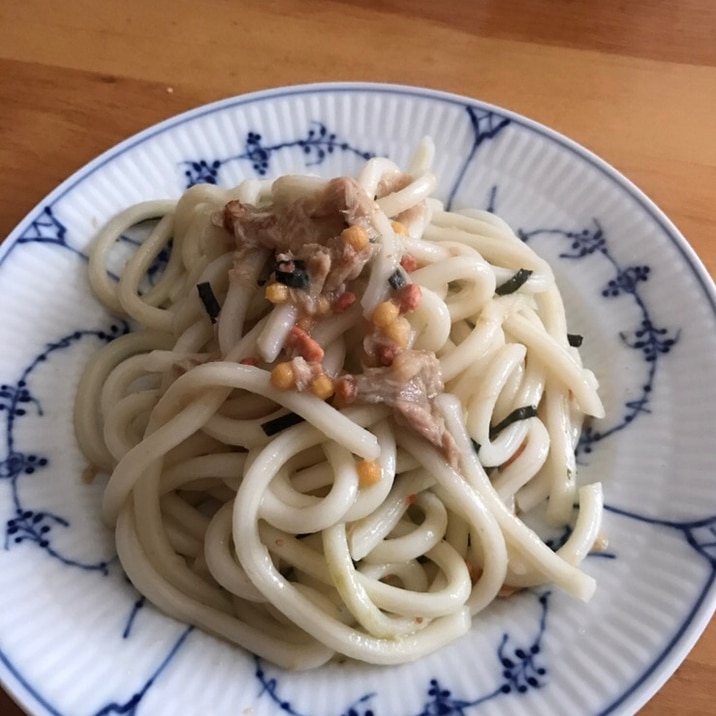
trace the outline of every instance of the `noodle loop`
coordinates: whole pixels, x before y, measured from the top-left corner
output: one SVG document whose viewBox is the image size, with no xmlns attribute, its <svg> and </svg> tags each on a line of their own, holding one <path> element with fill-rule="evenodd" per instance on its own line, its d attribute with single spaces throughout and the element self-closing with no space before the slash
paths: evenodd
<svg viewBox="0 0 716 716">
<path fill-rule="evenodd" d="M 133 584 L 160 609 L 287 668 L 314 668 L 337 656 L 392 665 L 420 658 L 466 633 L 474 616 L 506 592 L 552 582 L 576 597 L 588 600 L 596 585 L 579 566 L 601 535 L 602 486 L 577 487 L 574 451 L 585 417 L 604 415 L 594 377 L 568 342 L 564 307 L 550 267 L 493 214 L 472 210 L 449 212 L 432 195 L 437 181 L 429 170 L 435 147 L 427 140 L 419 147 L 408 174 L 387 159 L 370 159 L 355 179 L 288 176 L 272 182 L 248 181 L 229 191 L 208 185 L 192 187 L 176 202 L 150 202 L 133 207 L 111 220 L 96 239 L 89 263 L 90 282 L 100 302 L 140 326 L 138 330 L 107 345 L 90 361 L 79 383 L 74 428 L 90 467 L 110 475 L 103 498 L 103 518 L 115 531 L 119 559 Z M 112 248 L 123 232 L 148 219 L 156 222 L 115 282 L 107 267 Z M 555 553 L 522 518 L 540 508 L 551 522 L 572 527 L 571 535 Z M 162 250 L 171 254 L 163 274 L 150 285 L 151 266 Z"/>
</svg>

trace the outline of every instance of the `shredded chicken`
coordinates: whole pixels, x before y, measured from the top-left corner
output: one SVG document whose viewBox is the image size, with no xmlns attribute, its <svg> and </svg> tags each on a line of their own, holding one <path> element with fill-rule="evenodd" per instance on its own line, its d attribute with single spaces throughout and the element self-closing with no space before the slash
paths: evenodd
<svg viewBox="0 0 716 716">
<path fill-rule="evenodd" d="M 337 236 L 346 225 L 359 225 L 373 241 L 377 235 L 372 219 L 374 208 L 373 202 L 354 179 L 347 177 L 340 177 L 329 181 L 322 191 L 298 199 L 284 206 L 261 208 L 235 200 L 226 203 L 221 221 L 224 227 L 233 233 L 239 246 L 250 245 L 260 245 L 278 252 L 297 252 L 307 245 L 317 244 L 326 245 L 329 239 Z"/>
<path fill-rule="evenodd" d="M 271 206 L 261 208 L 237 201 L 230 201 L 215 221 L 233 234 L 239 260 L 230 280 L 248 280 L 239 268 L 245 257 L 267 250 L 273 254 L 275 276 L 283 285 L 277 294 L 281 301 L 289 301 L 299 309 L 298 323 L 288 334 L 283 350 L 291 363 L 279 367 L 282 381 L 298 390 L 321 391 L 315 386 L 326 387 L 327 395 L 335 393 L 337 404 L 347 405 L 353 402 L 382 403 L 392 407 L 396 420 L 411 429 L 437 447 L 453 466 L 457 461 L 457 448 L 434 404 L 435 397 L 443 391 L 439 361 L 433 352 L 408 350 L 410 326 L 403 315 L 416 309 L 421 299 L 420 287 L 409 283 L 395 290 L 394 300 L 398 315 L 389 328 L 369 324 L 363 342 L 363 373 L 343 377 L 327 388 L 322 364 L 323 349 L 310 335 L 313 326 L 326 313 L 347 309 L 356 299 L 354 282 L 376 253 L 378 236 L 373 221 L 374 201 L 353 178 L 341 177 L 323 184 L 318 182 L 306 193 L 288 184 Z M 411 180 L 410 175 L 398 173 L 380 181 L 378 197 L 403 189 Z M 355 240 L 353 227 L 358 227 L 359 240 Z"/>
<path fill-rule="evenodd" d="M 321 313 L 321 305 L 316 299 L 324 294 L 332 301 L 344 291 L 346 283 L 358 277 L 365 266 L 375 253 L 377 233 L 372 220 L 374 204 L 355 180 L 348 177 L 340 177 L 330 181 L 320 190 L 283 205 L 260 208 L 236 200 L 228 202 L 222 215 L 216 219 L 234 235 L 239 256 L 252 248 L 264 247 L 274 252 L 278 261 L 300 260 L 306 263 L 310 282 L 306 289 L 291 289 L 291 299 L 306 315 Z M 359 251 L 354 248 L 341 237 L 341 232 L 348 226 L 359 226 L 369 238 L 368 245 Z"/>
<path fill-rule="evenodd" d="M 434 400 L 444 389 L 440 373 L 439 361 L 432 351 L 405 350 L 397 353 L 390 366 L 375 368 L 366 368 L 362 374 L 342 377 L 339 382 L 348 383 L 339 390 L 350 402 L 369 403 L 381 403 L 392 407 L 397 422 L 410 428 L 441 450 L 448 461 L 453 466 L 457 463 L 458 449 L 452 437 L 447 431 L 443 418 L 434 407 Z"/>
<path fill-rule="evenodd" d="M 371 367 L 378 366 L 390 366 L 401 349 L 397 346 L 393 340 L 386 336 L 378 330 L 372 330 L 365 335 L 363 339 L 363 349 L 365 357 L 365 364 Z"/>
<path fill-rule="evenodd" d="M 297 389 L 304 390 L 308 388 L 315 379 L 321 375 L 322 371 L 322 367 L 320 363 L 306 361 L 303 357 L 299 356 L 292 359 L 292 367 Z"/>
</svg>

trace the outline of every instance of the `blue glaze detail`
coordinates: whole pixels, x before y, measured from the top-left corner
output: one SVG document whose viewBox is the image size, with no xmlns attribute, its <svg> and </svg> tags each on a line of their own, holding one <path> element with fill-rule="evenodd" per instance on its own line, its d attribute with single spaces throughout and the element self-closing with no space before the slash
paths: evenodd
<svg viewBox="0 0 716 716">
<path fill-rule="evenodd" d="M 17 239 L 17 244 L 44 244 L 53 245 L 69 251 L 88 263 L 90 256 L 67 241 L 68 229 L 55 215 L 51 205 L 46 205 Z M 161 250 L 147 270 L 147 275 L 150 285 L 154 285 L 167 265 L 171 252 L 171 242 Z M 139 240 L 126 234 L 122 234 L 119 238 L 119 243 L 125 243 L 137 248 L 143 243 Z M 109 276 L 117 282 L 120 278 L 110 271 Z"/>
<path fill-rule="evenodd" d="M 67 227 L 55 216 L 52 205 L 47 205 L 40 212 L 29 224 L 17 239 L 17 244 L 40 243 L 57 245 L 72 252 L 87 262 L 89 257 L 84 253 L 67 242 Z"/>
<path fill-rule="evenodd" d="M 146 604 L 146 598 L 143 596 L 139 596 L 133 604 L 126 624 L 121 637 L 126 640 L 130 636 L 137 616 L 140 611 Z"/>
<path fill-rule="evenodd" d="M 209 160 L 203 159 L 182 161 L 187 188 L 199 183 L 218 184 L 220 180 L 219 173 L 222 167 L 231 162 L 241 161 L 250 163 L 255 175 L 264 176 L 268 173 L 272 154 L 287 149 L 298 149 L 303 153 L 306 167 L 321 165 L 328 156 L 337 151 L 353 154 L 365 161 L 374 156 L 371 152 L 355 147 L 349 142 L 340 138 L 321 121 L 313 121 L 303 137 L 267 145 L 262 134 L 256 131 L 251 131 L 246 135 L 243 152 L 226 158 Z"/>
<path fill-rule="evenodd" d="M 427 697 L 421 710 L 413 716 L 463 716 L 473 709 L 487 702 L 510 694 L 522 695 L 533 689 L 538 689 L 546 686 L 548 669 L 540 660 L 543 656 L 542 641 L 546 631 L 550 592 L 535 594 L 540 608 L 538 626 L 532 642 L 527 646 L 512 646 L 509 634 L 503 633 L 496 650 L 500 679 L 496 686 L 485 694 L 472 697 L 457 697 L 436 678 L 430 680 L 425 692 Z M 267 697 L 285 714 L 292 716 L 310 716 L 310 714 L 296 709 L 290 700 L 281 693 L 278 677 L 268 675 L 261 659 L 255 656 L 255 675 L 261 687 L 259 697 Z M 368 692 L 339 711 L 339 716 L 378 716 L 380 712 L 377 706 L 363 708 L 376 696 L 375 692 Z"/>
<path fill-rule="evenodd" d="M 663 661 L 682 639 L 685 627 L 694 619 L 700 607 L 716 581 L 716 515 L 702 519 L 685 521 L 669 520 L 644 515 L 610 505 L 605 505 L 604 509 L 609 512 L 641 523 L 672 530 L 681 535 L 685 540 L 699 555 L 705 559 L 710 568 L 706 579 L 697 599 L 687 615 L 684 623 L 672 636 L 663 649 L 637 681 L 595 716 L 608 716 L 629 699 L 644 682 L 652 676 Z"/>
<path fill-rule="evenodd" d="M 154 286 L 165 270 L 171 256 L 173 242 L 169 241 L 167 245 L 162 248 L 147 269 L 146 274 L 147 279 L 150 286 Z M 140 247 L 144 242 L 126 234 L 121 234 L 118 240 L 135 248 Z M 114 280 L 119 281 L 119 277 L 110 273 Z"/>
<path fill-rule="evenodd" d="M 187 627 L 173 645 L 159 665 L 144 683 L 141 688 L 132 695 L 127 701 L 119 703 L 113 702 L 105 706 L 94 712 L 93 716 L 107 716 L 114 714 L 132 716 L 137 716 L 142 701 L 150 689 L 169 665 L 180 649 L 193 629 L 193 627 Z"/>
<path fill-rule="evenodd" d="M 447 196 L 446 208 L 450 210 L 468 169 L 481 145 L 497 136 L 502 130 L 510 124 L 512 120 L 491 110 L 485 110 L 468 104 L 465 108 L 469 118 L 473 133 L 472 144 L 458 172 L 457 176 Z M 497 188 L 493 187 L 493 195 Z"/>
<path fill-rule="evenodd" d="M 551 549 L 556 552 L 566 543 L 573 532 L 573 528 L 571 525 L 567 525 L 555 536 L 544 540 L 546 545 Z M 587 556 L 590 558 L 616 559 L 616 554 L 612 552 L 603 551 L 601 552 L 590 552 Z"/>
<path fill-rule="evenodd" d="M 466 108 L 463 99 L 437 93 L 393 87 L 359 87 L 298 88 L 248 96 L 214 105 L 168 121 L 122 144 L 64 183 L 48 199 L 48 207 L 40 211 L 35 218 L 28 218 L 0 251 L 0 267 L 20 245 L 32 242 L 53 243 L 69 249 L 84 259 L 85 255 L 67 244 L 65 235 L 57 226 L 53 229 L 54 212 L 52 208 L 70 191 L 108 163 L 135 147 L 163 133 L 204 116 L 229 108 L 248 106 L 267 97 L 282 98 L 309 94 L 365 92 L 423 98 L 427 97 L 444 104 Z M 625 180 L 615 174 L 605 164 L 586 154 L 576 145 L 523 118 L 505 113 L 506 117 L 523 131 L 532 133 L 558 145 L 622 190 L 661 230 L 692 271 L 693 276 L 703 290 L 703 295 L 709 306 L 716 312 L 716 303 L 708 281 L 686 248 L 680 243 L 668 221 Z M 639 678 L 598 715 L 606 716 L 631 697 L 646 681 L 682 641 L 685 631 L 699 613 L 713 587 L 716 573 L 712 570 L 681 625 L 663 649 Z M 675 529 L 704 557 L 712 561 L 714 525 L 709 518 L 687 529 L 680 523 L 640 516 L 610 507 L 612 511 L 629 516 L 643 523 Z M 5 653 L 0 650 L 0 661 L 10 675 L 52 716 L 61 716 L 60 712 L 19 672 Z M 15 480 L 17 467 L 27 456 L 8 453 L 2 461 L 2 477 Z M 122 704 L 113 703 L 106 707 L 104 713 L 136 713 L 139 702 Z M 633 343 L 645 338 L 650 342 L 650 329 L 648 325 L 642 336 L 624 333 L 621 339 Z M 625 272 L 623 278 L 636 284 L 646 280 L 637 272 Z M 15 404 L 9 390 L 0 400 L 5 409 Z M 656 339 L 676 342 L 679 337 L 656 332 Z M 41 409 L 32 397 L 21 409 Z M 497 196 L 493 193 L 487 205 L 493 207 Z M 365 702 L 357 701 L 354 708 L 356 714 Z M 449 691 L 436 682 L 437 693 Z M 624 284 L 617 281 L 616 286 L 621 291 Z M 652 363 L 656 363 L 660 355 L 657 351 Z M 10 387 L 14 390 L 21 387 L 19 382 Z M 143 696 L 151 685 L 148 681 Z M 370 716 L 368 710 L 360 716 Z M 644 347 L 631 346 L 637 351 Z M 474 145 L 472 155 L 478 150 Z"/>
<path fill-rule="evenodd" d="M 41 400 L 34 396 L 30 387 L 33 373 L 39 366 L 47 364 L 56 355 L 83 340 L 92 339 L 107 343 L 129 331 L 128 323 L 118 320 L 106 330 L 77 330 L 46 346 L 24 369 L 16 383 L 0 385 L 0 411 L 5 417 L 5 456 L 0 462 L 0 479 L 9 481 L 15 513 L 6 521 L 4 546 L 6 550 L 24 543 L 34 544 L 51 557 L 67 566 L 107 576 L 112 565 L 116 563 L 116 556 L 95 562 L 86 562 L 64 554 L 52 545 L 52 530 L 57 527 L 70 528 L 70 521 L 54 512 L 33 510 L 25 505 L 21 496 L 20 482 L 51 466 L 49 459 L 36 453 L 24 453 L 17 449 L 15 434 L 18 422 L 29 415 L 29 409 L 37 416 L 43 417 Z M 111 714 L 138 715 L 140 705 L 147 693 L 178 652 L 193 627 L 187 627 L 164 657 L 157 668 L 126 702 L 113 702 L 96 711 L 94 716 L 107 716 Z M 61 716 L 59 712 L 29 686 L 0 651 L 0 661 L 6 664 L 13 674 L 53 716 Z M 129 637 L 138 613 L 145 603 L 144 597 L 139 597 L 133 606 L 122 635 L 124 639 Z"/>
<path fill-rule="evenodd" d="M 125 702 L 113 702 L 106 705 L 94 712 L 93 716 L 107 716 L 114 714 L 132 716 L 138 716 L 141 703 L 150 689 L 167 669 L 176 657 L 189 635 L 193 631 L 193 627 L 187 627 L 181 634 L 157 667 L 136 692 Z M 23 686 L 36 702 L 44 708 L 48 716 L 69 716 L 69 714 L 64 714 L 53 706 L 34 686 L 30 684 L 16 668 L 4 651 L 0 649 L 0 662 L 7 668 L 9 673 Z"/>
<path fill-rule="evenodd" d="M 258 696 L 259 698 L 266 696 L 275 704 L 279 707 L 280 711 L 291 716 L 306 716 L 303 712 L 296 710 L 290 701 L 283 698 L 279 692 L 279 680 L 274 676 L 268 676 L 263 666 L 260 658 L 255 656 L 255 676 L 261 686 Z M 362 706 L 368 702 L 376 695 L 373 691 L 360 697 L 345 708 L 341 710 L 340 716 L 374 716 L 373 709 L 361 710 Z"/>
<path fill-rule="evenodd" d="M 643 523 L 670 529 L 678 532 L 693 549 L 708 562 L 712 570 L 716 571 L 716 515 L 702 519 L 682 521 L 651 517 L 610 505 L 605 505 L 605 510 L 618 515 Z"/>
<path fill-rule="evenodd" d="M 14 513 L 6 522 L 4 546 L 6 550 L 24 543 L 34 544 L 53 558 L 68 566 L 99 572 L 106 576 L 113 558 L 93 563 L 84 562 L 63 554 L 52 545 L 53 528 L 70 528 L 70 523 L 62 516 L 51 512 L 35 510 L 25 505 L 21 497 L 20 484 L 21 479 L 29 479 L 39 471 L 45 470 L 50 464 L 50 460 L 37 451 L 23 452 L 16 447 L 15 433 L 18 421 L 27 417 L 31 407 L 38 416 L 43 416 L 41 401 L 31 393 L 30 384 L 33 372 L 40 366 L 45 364 L 57 354 L 82 340 L 90 338 L 107 343 L 130 329 L 124 321 L 112 324 L 108 330 L 77 330 L 46 346 L 22 371 L 19 379 L 13 384 L 0 384 L 0 411 L 5 417 L 5 455 L 0 461 L 0 478 L 9 482 Z"/>
<path fill-rule="evenodd" d="M 546 685 L 547 668 L 539 664 L 538 660 L 542 653 L 541 641 L 545 633 L 549 591 L 538 596 L 542 609 L 539 624 L 539 628 L 533 643 L 527 648 L 515 647 L 508 649 L 509 635 L 504 633 L 498 648 L 497 654 L 502 671 L 502 681 L 495 689 L 488 693 L 474 698 L 456 698 L 449 689 L 443 687 L 436 678 L 431 680 L 428 694 L 431 698 L 417 716 L 432 716 L 436 714 L 448 716 L 464 716 L 470 710 L 487 702 L 509 694 L 522 695 L 533 689 L 539 689 Z"/>
<path fill-rule="evenodd" d="M 496 213 L 496 208 L 498 188 L 497 184 L 493 184 L 488 195 L 488 199 L 486 207 L 486 211 L 492 213 Z"/>
<path fill-rule="evenodd" d="M 81 258 L 85 262 L 89 262 L 89 255 L 67 241 L 68 229 L 55 215 L 51 205 L 46 205 L 17 239 L 17 244 L 48 244 L 67 250 Z M 154 284 L 166 266 L 171 252 L 171 244 L 162 249 L 147 270 L 147 274 L 150 285 Z M 130 245 L 136 248 L 140 246 L 142 242 L 130 236 L 124 234 L 119 237 L 119 241 Z M 109 275 L 113 280 L 118 281 L 119 277 L 110 271 Z"/>
<path fill-rule="evenodd" d="M 613 272 L 613 276 L 602 289 L 601 294 L 604 299 L 614 299 L 624 297 L 631 299 L 638 308 L 641 318 L 638 327 L 628 331 L 622 331 L 618 334 L 625 345 L 641 353 L 645 366 L 646 376 L 639 389 L 638 397 L 625 401 L 621 418 L 609 428 L 596 429 L 592 423 L 584 426 L 576 451 L 578 458 L 592 452 L 595 444 L 623 430 L 641 414 L 650 412 L 649 403 L 661 357 L 669 353 L 679 340 L 680 331 L 658 327 L 653 320 L 652 314 L 640 292 L 640 285 L 648 281 L 651 271 L 649 266 L 622 266 L 610 251 L 605 233 L 598 219 L 593 219 L 593 226 L 578 231 L 555 228 L 543 228 L 527 231 L 519 228 L 517 234 L 525 243 L 539 236 L 553 237 L 568 242 L 568 248 L 559 254 L 560 259 L 578 260 L 597 255 L 609 264 Z"/>
</svg>

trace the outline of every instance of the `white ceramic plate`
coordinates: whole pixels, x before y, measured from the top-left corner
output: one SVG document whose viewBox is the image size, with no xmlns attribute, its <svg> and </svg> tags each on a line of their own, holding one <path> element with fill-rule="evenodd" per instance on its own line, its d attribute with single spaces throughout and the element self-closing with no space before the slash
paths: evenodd
<svg viewBox="0 0 716 716">
<path fill-rule="evenodd" d="M 192 111 L 143 132 L 90 163 L 39 204 L 0 248 L 0 530 L 0 675 L 5 686 L 32 715 L 199 715 L 406 716 L 490 714 L 572 715 L 633 714 L 676 668 L 712 615 L 716 598 L 716 493 L 712 478 L 712 437 L 716 429 L 716 306 L 712 282 L 682 237 L 658 209 L 618 173 L 576 144 L 526 119 L 470 99 L 413 88 L 371 85 L 320 85 L 276 90 L 232 99 Z M 288 674 L 159 614 L 137 597 L 115 560 L 112 540 L 98 520 L 101 485 L 81 483 L 82 462 L 70 426 L 74 387 L 87 355 L 125 326 L 105 313 L 91 296 L 85 275 L 87 245 L 97 228 L 118 210 L 140 200 L 178 196 L 189 183 L 205 180 L 230 185 L 244 178 L 310 171 L 329 176 L 354 172 L 369 154 L 385 155 L 405 164 L 420 137 L 434 137 L 442 196 L 454 204 L 493 208 L 551 261 L 567 301 L 570 330 L 584 334 L 583 355 L 602 383 L 607 413 L 578 448 L 583 480 L 605 481 L 609 553 L 585 563 L 600 585 L 591 604 L 578 603 L 555 590 L 528 593 L 501 602 L 476 619 L 471 634 L 433 656 L 400 668 L 331 665 L 312 673 Z"/>
</svg>

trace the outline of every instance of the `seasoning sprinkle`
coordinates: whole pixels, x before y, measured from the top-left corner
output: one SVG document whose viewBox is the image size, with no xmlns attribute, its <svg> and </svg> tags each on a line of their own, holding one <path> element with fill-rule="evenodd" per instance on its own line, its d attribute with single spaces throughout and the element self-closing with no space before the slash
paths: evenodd
<svg viewBox="0 0 716 716">
<path fill-rule="evenodd" d="M 567 335 L 569 346 L 577 348 L 581 346 L 583 342 L 583 336 L 579 334 L 569 334 Z"/>
</svg>

